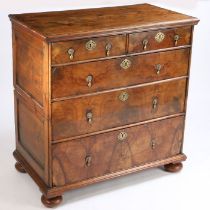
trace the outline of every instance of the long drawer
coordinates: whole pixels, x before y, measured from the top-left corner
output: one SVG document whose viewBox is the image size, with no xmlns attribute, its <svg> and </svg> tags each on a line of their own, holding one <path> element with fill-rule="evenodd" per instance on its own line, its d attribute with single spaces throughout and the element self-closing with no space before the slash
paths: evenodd
<svg viewBox="0 0 210 210">
<path fill-rule="evenodd" d="M 129 86 L 147 82 L 157 81 L 166 79 L 176 77 L 187 75 L 189 66 L 189 59 L 190 49 L 184 49 L 180 50 L 170 51 L 165 52 L 149 54 L 146 55 L 132 56 L 124 58 L 93 62 L 66 66 L 58 67 L 52 69 L 52 98 L 57 98 L 89 93 L 116 88 Z"/>
<path fill-rule="evenodd" d="M 184 112 L 185 97 L 186 79 L 180 79 L 167 82 L 158 83 L 154 85 L 150 85 L 141 87 L 134 87 L 125 89 L 118 91 L 113 91 L 106 93 L 94 95 L 90 96 L 55 102 L 52 105 L 52 136 L 54 140 L 76 136 L 102 130 L 138 122 L 167 115 Z"/>
<path fill-rule="evenodd" d="M 66 142 L 53 145 L 52 149 L 53 161 L 53 186 L 61 186 L 81 181 L 90 178 L 102 176 L 106 174 L 128 169 L 137 166 L 154 161 L 174 156 L 181 152 L 183 133 L 184 117 L 177 117 L 143 125 L 115 131 L 71 141 Z"/>
</svg>

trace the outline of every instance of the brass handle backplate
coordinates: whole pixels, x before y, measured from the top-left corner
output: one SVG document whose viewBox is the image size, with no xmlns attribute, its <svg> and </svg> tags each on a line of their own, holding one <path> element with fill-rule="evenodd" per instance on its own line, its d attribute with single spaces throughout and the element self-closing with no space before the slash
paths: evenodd
<svg viewBox="0 0 210 210">
<path fill-rule="evenodd" d="M 152 101 L 152 108 L 154 111 L 157 110 L 158 106 L 158 98 L 156 97 L 154 97 Z"/>
<path fill-rule="evenodd" d="M 85 164 L 88 168 L 90 166 L 92 161 L 92 158 L 89 154 L 88 156 L 86 156 L 85 160 Z"/>
<path fill-rule="evenodd" d="M 144 39 L 142 43 L 143 45 L 143 49 L 144 51 L 147 50 L 147 46 L 149 42 L 148 39 Z"/>
<path fill-rule="evenodd" d="M 96 42 L 92 40 L 90 40 L 86 43 L 85 47 L 86 45 L 86 49 L 90 51 L 96 48 Z"/>
<path fill-rule="evenodd" d="M 131 61 L 127 59 L 124 59 L 121 63 L 120 65 L 122 69 L 123 68 L 125 70 L 129 68 L 131 65 Z"/>
<path fill-rule="evenodd" d="M 86 78 L 87 86 L 90 87 L 92 86 L 93 76 L 92 75 L 88 75 Z"/>
<path fill-rule="evenodd" d="M 74 58 L 74 56 L 75 50 L 71 48 L 68 50 L 68 52 L 70 60 L 73 60 Z"/>
<path fill-rule="evenodd" d="M 124 102 L 124 101 L 128 100 L 129 96 L 130 95 L 126 92 L 122 92 L 119 96 L 119 99 Z"/>
<path fill-rule="evenodd" d="M 162 68 L 162 65 L 161 64 L 157 64 L 156 66 L 155 64 L 156 73 L 159 75 Z"/>
<path fill-rule="evenodd" d="M 123 141 L 126 140 L 126 139 L 128 135 L 126 132 L 121 132 L 117 135 L 119 136 L 117 137 L 119 141 Z"/>
<path fill-rule="evenodd" d="M 87 121 L 90 125 L 91 123 L 92 125 L 93 115 L 92 111 L 88 111 L 86 114 Z"/>
<path fill-rule="evenodd" d="M 178 41 L 180 38 L 180 36 L 179 35 L 175 35 L 174 38 L 175 43 L 174 43 L 176 47 L 178 45 Z"/>
<path fill-rule="evenodd" d="M 106 46 L 106 56 L 110 56 L 110 52 L 112 47 L 111 43 L 108 43 Z"/>
</svg>

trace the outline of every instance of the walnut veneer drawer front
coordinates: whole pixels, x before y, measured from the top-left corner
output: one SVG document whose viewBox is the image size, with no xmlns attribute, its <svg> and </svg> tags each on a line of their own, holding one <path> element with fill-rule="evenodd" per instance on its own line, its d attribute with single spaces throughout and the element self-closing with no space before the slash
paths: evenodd
<svg viewBox="0 0 210 210">
<path fill-rule="evenodd" d="M 190 27 L 182 27 L 178 28 L 161 30 L 150 31 L 146 32 L 134 33 L 129 35 L 129 53 L 140 52 L 154 50 L 168 48 L 181 46 L 190 45 L 191 43 L 191 34 L 192 28 Z"/>
<path fill-rule="evenodd" d="M 116 88 L 139 84 L 145 82 L 149 82 L 187 75 L 188 71 L 190 49 L 183 49 L 181 50 L 169 51 L 165 52 L 143 55 L 129 57 L 102 61 L 79 64 L 53 68 L 52 71 L 52 97 L 55 98 L 70 96 L 74 96 L 79 94 L 83 94 L 101 91 Z M 127 62 L 129 66 L 123 66 Z"/>
<path fill-rule="evenodd" d="M 53 140 L 61 139 L 93 132 L 111 128 L 138 122 L 167 115 L 184 112 L 184 105 L 186 81 L 187 80 L 183 79 L 174 81 L 161 83 L 162 84 L 151 85 L 143 87 L 126 89 L 97 95 L 57 102 L 52 103 L 52 126 Z"/>
<path fill-rule="evenodd" d="M 125 35 L 120 35 L 116 36 L 102 37 L 96 38 L 92 38 L 76 40 L 65 42 L 52 43 L 52 64 L 56 64 L 69 63 L 69 62 L 85 60 L 99 58 L 105 57 L 114 56 L 125 54 L 126 39 Z"/>
<path fill-rule="evenodd" d="M 180 153 L 182 144 L 184 119 L 183 117 L 174 118 L 134 127 L 98 135 L 91 137 L 84 138 L 54 145 L 53 148 L 53 184 L 56 186 L 60 186 L 95 177 L 99 177 L 114 172 L 127 169 L 157 160 L 161 160 L 178 154 Z"/>
<path fill-rule="evenodd" d="M 127 6 L 40 13 L 9 15 L 12 22 L 13 42 L 15 105 L 16 147 L 14 155 L 17 161 L 15 167 L 20 172 L 27 172 L 34 180 L 43 194 L 40 201 L 47 207 L 54 207 L 62 201 L 62 196 L 65 191 L 139 171 L 149 168 L 163 166 L 167 172 L 176 172 L 182 169 L 182 161 L 186 160 L 186 156 L 182 151 L 183 138 L 189 79 L 189 65 L 191 61 L 192 35 L 194 26 L 200 21 L 196 18 L 147 4 Z"/>
</svg>

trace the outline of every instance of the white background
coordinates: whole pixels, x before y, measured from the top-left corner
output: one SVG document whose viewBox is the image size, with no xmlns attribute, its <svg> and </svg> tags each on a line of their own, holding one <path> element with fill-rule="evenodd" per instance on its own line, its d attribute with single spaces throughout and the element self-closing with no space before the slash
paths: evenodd
<svg viewBox="0 0 210 210">
<path fill-rule="evenodd" d="M 199 209 L 204 210 L 210 210 L 210 202 L 209 198 L 210 192 L 210 6 L 210 1 L 187 0 L 183 1 L 177 0 L 171 0 L 169 1 L 146 1 L 153 4 L 198 17 L 201 21 L 195 29 L 193 52 L 192 57 L 191 76 L 189 96 L 185 137 L 184 152 L 188 155 L 188 159 L 184 164 L 184 169 L 179 174 L 171 174 L 164 172 L 159 169 L 152 169 L 135 174 L 76 190 L 64 194 L 64 201 L 57 209 L 80 210 L 140 210 L 184 210 L 188 209 L 195 210 Z M 28 175 L 18 173 L 14 168 L 14 161 L 12 154 L 15 147 L 13 105 L 12 68 L 12 63 L 11 26 L 8 18 L 8 14 L 13 13 L 34 12 L 56 10 L 63 10 L 81 8 L 111 6 L 141 3 L 144 1 L 130 0 L 94 0 L 90 1 L 84 0 L 31 0 L 29 1 L 1 0 L 0 5 L 0 101 L 0 197 L 0 210 L 27 210 L 44 209 L 40 201 L 41 192 Z"/>
</svg>

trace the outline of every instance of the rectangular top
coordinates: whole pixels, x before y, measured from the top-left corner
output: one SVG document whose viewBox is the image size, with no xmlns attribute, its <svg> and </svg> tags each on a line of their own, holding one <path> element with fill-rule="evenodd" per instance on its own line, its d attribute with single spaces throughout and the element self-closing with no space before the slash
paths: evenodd
<svg viewBox="0 0 210 210">
<path fill-rule="evenodd" d="M 76 10 L 62 11 L 50 12 L 9 15 L 10 19 L 15 22 L 24 26 L 48 41 L 56 41 L 65 40 L 78 37 L 85 37 L 98 34 L 115 34 L 123 32 L 136 31 L 161 28 L 181 26 L 184 25 L 193 25 L 197 24 L 199 20 L 196 18 L 158 7 L 148 4 L 140 4 L 136 5 L 126 6 L 100 8 Z"/>
</svg>

